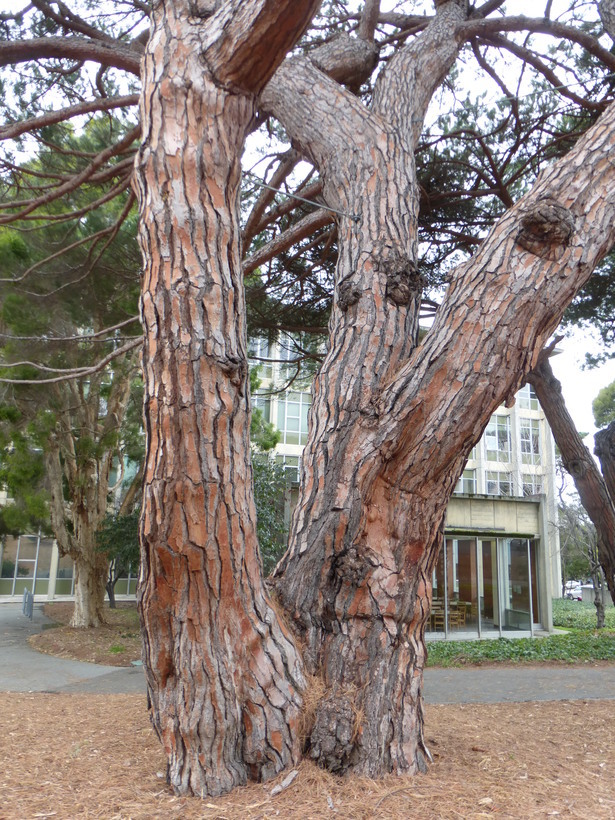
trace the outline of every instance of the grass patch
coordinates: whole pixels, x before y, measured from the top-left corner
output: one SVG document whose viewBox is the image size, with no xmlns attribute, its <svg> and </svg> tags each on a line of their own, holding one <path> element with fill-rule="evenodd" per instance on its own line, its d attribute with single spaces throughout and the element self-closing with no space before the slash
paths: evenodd
<svg viewBox="0 0 615 820">
<path fill-rule="evenodd" d="M 501 639 L 477 641 L 440 641 L 430 642 L 428 646 L 429 653 L 428 666 L 448 667 L 487 663 L 520 663 L 556 661 L 573 663 L 580 661 L 615 661 L 615 633 L 608 631 L 579 630 L 572 633 L 555 635 L 539 638 Z"/>
<path fill-rule="evenodd" d="M 125 652 L 127 647 L 121 644 L 114 644 L 116 645 L 111 645 L 109 648 L 109 652 L 115 654 L 120 654 Z"/>
<path fill-rule="evenodd" d="M 500 638 L 496 640 L 478 641 L 434 641 L 429 644 L 429 657 L 428 666 L 465 666 L 469 664 L 494 663 L 529 663 L 555 661 L 571 663 L 578 661 L 615 661 L 615 632 L 580 630 L 566 635 L 551 635 L 546 638 Z"/>
<path fill-rule="evenodd" d="M 429 653 L 428 666 L 448 667 L 452 666 L 479 665 L 485 663 L 577 662 L 594 661 L 615 661 L 615 607 L 607 607 L 605 616 L 606 624 L 604 631 L 596 632 L 596 611 L 593 604 L 563 599 L 553 599 L 553 627 L 571 630 L 566 634 L 555 634 L 548 637 L 465 641 L 435 641 L 428 644 Z"/>
<path fill-rule="evenodd" d="M 593 604 L 565 599 L 553 599 L 553 623 L 556 628 L 590 630 L 596 628 L 596 609 Z M 615 607 L 609 606 L 605 608 L 605 629 L 610 630 L 615 630 Z"/>
</svg>

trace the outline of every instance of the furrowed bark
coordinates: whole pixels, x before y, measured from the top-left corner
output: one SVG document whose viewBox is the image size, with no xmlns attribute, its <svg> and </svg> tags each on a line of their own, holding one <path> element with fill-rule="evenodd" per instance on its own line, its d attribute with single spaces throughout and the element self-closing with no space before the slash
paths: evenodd
<svg viewBox="0 0 615 820">
<path fill-rule="evenodd" d="M 449 4 L 425 35 L 424 52 L 415 44 L 412 59 L 429 56 L 430 70 L 406 84 L 380 82 L 378 102 L 371 112 L 306 60 L 290 61 L 281 68 L 263 94 L 264 105 L 275 112 L 287 130 L 318 165 L 323 180 L 325 201 L 348 215 L 338 219 L 339 258 L 327 356 L 314 383 L 310 432 L 303 456 L 300 496 L 291 527 L 290 549 L 276 570 L 276 589 L 306 641 L 305 659 L 310 669 L 323 675 L 329 693 L 319 707 L 310 740 L 310 755 L 333 771 L 352 771 L 373 776 L 389 771 L 412 772 L 424 767 L 421 690 L 424 661 L 424 623 L 429 611 L 431 556 L 415 550 L 417 561 L 411 565 L 404 549 L 406 531 L 413 527 L 415 542 L 437 539 L 442 519 L 430 514 L 422 499 L 401 496 L 393 484 L 378 483 L 378 455 L 369 445 L 380 422 L 377 405 L 383 387 L 409 358 L 416 345 L 422 284 L 416 269 L 418 198 L 414 160 L 414 139 L 420 128 L 426 103 L 456 57 L 458 45 L 452 34 L 463 15 L 455 4 Z M 399 106 L 413 124 L 412 130 L 388 119 Z"/>
<path fill-rule="evenodd" d="M 584 507 L 596 529 L 598 557 L 604 572 L 610 594 L 615 603 L 615 507 L 604 480 L 593 458 L 578 433 L 565 405 L 560 383 L 555 377 L 548 359 L 545 355 L 527 376 L 527 381 L 533 385 L 558 447 L 561 453 L 564 467 L 572 477 Z"/>
<path fill-rule="evenodd" d="M 143 68 L 142 122 L 147 125 L 136 169 L 141 218 L 140 239 L 145 265 L 142 300 L 147 448 L 141 529 L 142 563 L 139 598 L 144 640 L 144 659 L 153 725 L 167 753 L 169 782 L 177 794 L 218 795 L 251 779 L 267 779 L 299 758 L 297 733 L 303 681 L 301 660 L 289 635 L 280 623 L 264 588 L 257 544 L 249 443 L 249 391 L 239 217 L 240 155 L 256 108 L 252 92 L 266 82 L 272 69 L 272 56 L 253 65 L 254 49 L 264 49 L 267 25 L 273 30 L 278 62 L 300 33 L 297 20 L 308 20 L 317 3 L 278 2 L 225 3 L 218 13 L 205 14 L 214 3 L 200 3 L 200 17 L 191 3 L 157 4 Z"/>
<path fill-rule="evenodd" d="M 322 399 L 323 385 L 328 385 L 327 365 L 336 349 L 335 326 L 340 296 L 334 306 L 331 350 L 315 385 L 312 426 L 306 451 L 301 498 L 293 521 L 291 548 L 276 571 L 281 597 L 306 635 L 309 665 L 322 669 L 332 695 L 321 705 L 312 739 L 314 753 L 333 769 L 351 769 L 372 775 L 388 771 L 413 771 L 421 766 L 420 684 L 424 654 L 422 639 L 431 594 L 430 575 L 440 541 L 446 505 L 469 452 L 497 406 L 515 393 L 570 301 L 614 241 L 613 205 L 606 193 L 615 181 L 610 155 L 615 112 L 612 108 L 565 160 L 546 173 L 531 192 L 499 222 L 472 261 L 458 269 L 431 332 L 420 348 L 371 394 L 372 402 L 348 399 L 362 360 L 346 352 L 339 389 Z M 362 722 L 340 739 L 336 728 L 351 709 L 364 715 Z M 348 425 L 326 424 L 344 409 L 350 417 Z M 335 439 L 334 427 L 344 435 Z"/>
</svg>

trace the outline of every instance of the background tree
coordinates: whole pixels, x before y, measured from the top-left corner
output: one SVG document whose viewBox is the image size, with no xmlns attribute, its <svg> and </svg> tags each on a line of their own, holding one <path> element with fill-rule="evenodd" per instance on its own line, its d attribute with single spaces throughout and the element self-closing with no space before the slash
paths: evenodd
<svg viewBox="0 0 615 820">
<path fill-rule="evenodd" d="M 605 427 L 615 420 L 615 381 L 600 390 L 596 397 L 592 403 L 592 407 L 595 424 L 599 428 Z"/>
<path fill-rule="evenodd" d="M 615 113 L 608 108 L 615 57 L 601 44 L 604 30 L 596 8 L 572 4 L 555 19 L 506 16 L 498 2 L 475 7 L 451 0 L 417 15 L 381 12 L 377 0 L 362 3 L 355 13 L 329 2 L 291 58 L 284 61 L 319 4 L 260 0 L 154 4 L 151 35 L 143 51 L 141 3 L 127 3 L 97 17 L 38 0 L 23 16 L 6 16 L 0 63 L 40 61 L 41 85 L 63 94 L 64 110 L 33 114 L 27 122 L 17 109 L 5 137 L 37 132 L 43 117 L 57 122 L 126 104 L 118 92 L 104 97 L 89 75 L 55 58 L 95 61 L 102 80 L 124 70 L 142 79 L 141 144 L 135 165 L 145 270 L 142 295 L 147 442 L 142 527 L 144 578 L 140 594 L 152 719 L 168 754 L 170 783 L 178 793 L 216 794 L 252 777 L 266 778 L 298 758 L 298 716 L 304 679 L 299 652 L 268 601 L 257 552 L 249 447 L 249 394 L 242 273 L 282 257 L 277 302 L 285 304 L 284 289 L 296 273 L 297 292 L 308 291 L 322 328 L 317 283 L 326 282 L 335 239 L 334 298 L 330 309 L 328 350 L 315 383 L 310 428 L 289 551 L 276 573 L 277 592 L 303 642 L 308 671 L 321 675 L 327 688 L 309 738 L 309 754 L 333 770 L 371 773 L 416 771 L 424 765 L 421 685 L 433 566 L 440 546 L 445 507 L 468 454 L 496 407 L 514 395 L 569 303 L 613 245 L 611 146 Z M 419 227 L 423 197 L 415 160 L 426 116 L 440 156 L 460 145 L 458 169 L 491 126 L 480 118 L 457 139 L 433 123 L 427 109 L 439 93 L 441 103 L 475 86 L 462 75 L 466 64 L 497 88 L 514 149 L 504 165 L 493 133 L 470 165 L 472 197 L 482 202 L 467 232 L 452 218 L 448 235 L 430 253 L 445 289 L 430 330 L 418 345 L 418 325 L 424 293 Z M 265 228 L 295 208 L 259 193 L 243 225 L 244 237 L 254 236 L 255 250 L 240 266 L 240 156 L 257 114 L 277 119 L 293 147 L 315 169 L 304 173 L 282 145 L 265 178 L 323 206 L 291 219 L 266 241 Z M 119 187 L 136 127 L 85 160 L 79 172 L 7 210 L 6 220 L 27 219 L 45 202 L 109 172 Z M 536 91 L 533 79 L 547 80 L 554 91 L 535 98 L 544 122 L 535 130 L 518 99 Z M 532 190 L 521 197 L 561 133 L 568 154 L 541 173 Z M 523 153 L 532 129 L 539 135 L 520 175 L 503 175 Z M 496 206 L 504 213 L 488 235 L 486 229 Z M 302 248 L 309 265 L 298 265 L 293 248 Z M 501 53 L 514 73 L 499 72 Z M 606 110 L 579 140 L 587 123 Z"/>
<path fill-rule="evenodd" d="M 602 629 L 605 625 L 605 605 L 608 593 L 602 568 L 600 563 L 596 530 L 583 505 L 577 500 L 560 503 L 559 509 L 559 527 L 562 550 L 564 571 L 568 573 L 568 577 L 587 577 L 591 579 L 594 591 L 594 604 L 596 608 L 596 629 Z"/>
<path fill-rule="evenodd" d="M 141 342 L 133 318 L 138 288 L 138 259 L 134 245 L 135 220 L 130 195 L 115 198 L 112 203 L 89 211 L 89 207 L 105 187 L 98 184 L 97 189 L 76 191 L 61 207 L 71 206 L 77 215 L 68 227 L 57 203 L 51 202 L 23 235 L 1 229 L 2 278 L 0 282 L 1 350 L 5 441 L 3 461 L 5 484 L 13 500 L 5 512 L 5 518 L 21 510 L 29 514 L 11 525 L 22 532 L 42 521 L 54 533 L 61 555 L 71 556 L 75 570 L 75 605 L 71 625 L 81 627 L 98 625 L 101 621 L 108 561 L 95 547 L 95 534 L 107 511 L 111 478 L 132 433 L 125 424 L 137 363 L 134 351 Z M 14 169 L 26 189 L 31 178 L 44 190 L 60 176 L 69 175 L 85 156 L 105 144 L 122 125 L 108 119 L 94 122 L 76 139 L 71 130 L 47 129 L 46 137 L 55 141 L 53 150 L 44 144 L 36 157 Z M 35 515 L 31 504 L 39 504 Z M 120 223 L 116 217 L 126 211 Z M 138 391 L 132 398 L 139 403 Z"/>
<path fill-rule="evenodd" d="M 97 549 L 103 553 L 108 565 L 108 571 L 105 586 L 109 600 L 110 608 L 116 608 L 115 593 L 115 586 L 120 577 L 126 576 L 132 567 L 133 572 L 138 568 L 140 559 L 140 549 L 138 537 L 138 520 L 140 514 L 138 510 L 123 514 L 119 513 L 114 515 L 107 514 L 96 534 Z"/>
</svg>

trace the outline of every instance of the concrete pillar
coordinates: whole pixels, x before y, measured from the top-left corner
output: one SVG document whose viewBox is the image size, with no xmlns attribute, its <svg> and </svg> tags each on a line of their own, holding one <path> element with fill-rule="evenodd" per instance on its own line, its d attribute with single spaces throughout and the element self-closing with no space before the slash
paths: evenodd
<svg viewBox="0 0 615 820">
<path fill-rule="evenodd" d="M 53 541 L 52 551 L 49 574 L 48 592 L 47 597 L 48 601 L 52 601 L 55 596 L 56 583 L 59 561 L 59 552 L 56 540 Z"/>
</svg>

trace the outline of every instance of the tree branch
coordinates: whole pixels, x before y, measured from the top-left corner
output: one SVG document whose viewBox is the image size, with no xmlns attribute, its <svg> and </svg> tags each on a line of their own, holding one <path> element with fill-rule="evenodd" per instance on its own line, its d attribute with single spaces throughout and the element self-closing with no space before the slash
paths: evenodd
<svg viewBox="0 0 615 820">
<path fill-rule="evenodd" d="M 117 42 L 113 45 L 103 42 L 74 37 L 44 37 L 25 40 L 5 41 L 0 42 L 0 66 L 17 65 L 24 62 L 37 61 L 44 59 L 74 59 L 80 61 L 92 61 L 108 67 L 113 67 L 140 76 L 140 49 L 132 45 L 125 45 Z"/>
<path fill-rule="evenodd" d="M 534 388 L 562 456 L 564 467 L 572 477 L 584 508 L 591 519 L 596 529 L 600 562 L 604 570 L 607 583 L 612 598 L 615 604 L 615 507 L 602 477 L 588 449 L 584 444 L 565 405 L 560 382 L 556 379 L 547 356 L 541 356 L 533 370 L 527 376 L 527 380 Z"/>
<path fill-rule="evenodd" d="M 333 214 L 324 210 L 318 210 L 300 220 L 288 229 L 280 234 L 257 250 L 253 255 L 244 260 L 243 267 L 243 275 L 249 275 L 258 267 L 292 246 L 299 241 L 311 235 L 317 230 L 334 222 Z"/>
<path fill-rule="evenodd" d="M 278 67 L 281 55 L 285 55 L 299 40 L 320 4 L 320 0 L 258 0 L 248 3 L 243 0 L 228 0 L 213 15 L 206 29 L 203 56 L 211 68 L 214 75 L 222 84 L 258 94 L 266 84 Z M 205 17 L 213 4 L 207 0 L 197 0 L 194 5 L 201 6 Z"/>
<path fill-rule="evenodd" d="M 56 342 L 60 343 L 74 341 L 81 342 L 85 341 L 98 340 L 106 342 L 110 340 L 99 338 L 114 332 L 119 329 L 140 321 L 139 316 L 134 316 L 123 321 L 94 333 L 88 334 L 81 334 L 73 336 L 49 336 L 41 337 L 40 335 L 34 336 L 18 336 L 4 333 L 0 333 L 0 339 L 7 339 L 13 341 L 34 341 L 46 344 Z"/>
<path fill-rule="evenodd" d="M 32 366 L 43 371 L 51 371 L 64 373 L 56 378 L 41 379 L 16 379 L 0 378 L 0 383 L 23 385 L 36 385 L 51 384 L 78 379 L 95 374 L 104 369 L 110 362 L 136 348 L 141 345 L 143 341 L 143 337 L 138 337 L 118 348 L 99 361 L 97 364 L 90 367 L 76 368 L 63 370 L 58 368 L 49 368 L 30 362 L 22 362 L 17 364 Z M 3 368 L 17 365 L 0 364 L 0 369 Z"/>
<path fill-rule="evenodd" d="M 591 35 L 567 25 L 553 21 L 547 18 L 531 18 L 520 15 L 512 17 L 499 17 L 480 20 L 470 19 L 460 25 L 457 32 L 459 36 L 465 39 L 475 36 L 487 36 L 491 34 L 509 31 L 524 31 L 540 33 L 568 40 L 577 43 L 598 59 L 611 70 L 615 70 L 615 56 L 599 44 L 598 40 Z"/>
<path fill-rule="evenodd" d="M 397 129 L 409 130 L 415 145 L 421 133 L 426 112 L 434 92 L 442 83 L 458 55 L 461 40 L 457 34 L 461 23 L 466 19 L 466 5 L 464 0 L 451 0 L 437 7 L 436 15 L 423 32 L 396 52 L 378 78 L 374 91 L 373 110 L 377 112 Z"/>
<path fill-rule="evenodd" d="M 547 66 L 534 52 L 501 36 L 493 35 L 492 37 L 484 38 L 484 42 L 493 46 L 508 50 L 523 62 L 533 66 L 553 87 L 560 95 L 569 99 L 577 105 L 588 110 L 604 110 L 609 101 L 605 100 L 599 102 L 595 102 L 579 96 L 567 88 L 565 83 L 560 80 L 552 69 Z"/>
<path fill-rule="evenodd" d="M 126 107 L 139 104 L 139 94 L 128 95 L 101 99 L 97 99 L 49 112 L 41 116 L 13 123 L 0 127 L 0 140 L 19 137 L 20 135 L 71 119 L 71 118 L 93 112 L 111 110 L 115 108 Z"/>
<path fill-rule="evenodd" d="M 275 192 L 267 188 L 263 188 L 252 209 L 244 228 L 242 236 L 242 245 L 247 248 L 249 244 L 261 229 L 260 222 L 263 214 L 268 206 L 273 200 L 275 196 Z M 268 183 L 273 188 L 279 188 L 294 168 L 299 160 L 299 155 L 293 148 L 283 155 L 277 168 Z"/>
</svg>

